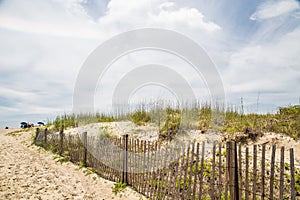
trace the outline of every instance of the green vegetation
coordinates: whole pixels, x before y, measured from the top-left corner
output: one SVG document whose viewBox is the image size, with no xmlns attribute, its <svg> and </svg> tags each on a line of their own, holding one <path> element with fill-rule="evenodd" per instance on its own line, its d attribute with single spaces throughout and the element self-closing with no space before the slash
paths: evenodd
<svg viewBox="0 0 300 200">
<path fill-rule="evenodd" d="M 68 162 L 69 160 L 69 158 L 67 157 L 62 156 L 58 155 L 54 155 L 53 157 L 53 161 L 54 160 L 57 162 L 63 163 L 64 162 Z"/>
<path fill-rule="evenodd" d="M 275 114 L 256 114 L 252 113 L 248 114 L 242 114 L 235 110 L 230 109 L 225 112 L 225 118 L 224 125 L 218 128 L 223 131 L 232 134 L 238 132 L 242 132 L 250 134 L 250 139 L 254 140 L 260 135 L 256 133 L 267 132 L 271 132 L 284 133 L 294 138 L 299 138 L 300 134 L 300 105 L 294 105 L 296 106 L 283 107 L 279 108 L 279 111 Z M 208 129 L 212 127 L 212 114 L 213 110 L 210 105 L 206 105 L 200 109 L 199 128 L 204 132 Z M 242 140 L 245 138 L 241 138 Z"/>
<path fill-rule="evenodd" d="M 83 115 L 69 115 L 59 116 L 54 120 L 52 128 L 55 131 L 59 131 L 63 125 L 64 128 L 75 127 L 77 122 L 80 121 L 80 125 L 84 125 L 92 123 L 119 121 L 122 119 L 128 119 L 138 125 L 145 125 L 151 122 L 159 126 L 159 137 L 162 139 L 170 140 L 179 132 L 180 127 L 189 128 L 197 124 L 197 128 L 201 130 L 203 133 L 212 128 L 216 128 L 231 135 L 238 132 L 243 132 L 247 135 L 236 139 L 240 142 L 247 142 L 249 139 L 253 141 L 260 137 L 262 132 L 271 132 L 284 133 L 296 139 L 300 137 L 300 105 L 281 107 L 276 114 L 257 114 L 253 113 L 247 114 L 239 113 L 237 110 L 229 109 L 225 112 L 220 109 L 214 108 L 209 104 L 205 104 L 199 108 L 195 107 L 190 108 L 186 108 L 182 110 L 169 107 L 165 108 L 156 108 L 148 112 L 144 110 L 134 111 L 133 113 L 125 114 L 115 119 L 112 114 L 108 115 L 98 113 L 94 115 L 89 114 Z M 219 121 L 218 116 L 224 116 L 224 124 L 219 124 L 214 121 Z M 165 112 L 165 116 L 161 114 Z"/>
<path fill-rule="evenodd" d="M 207 131 L 207 129 L 211 128 L 211 119 L 212 111 L 211 106 L 207 105 L 208 106 L 205 106 L 200 109 L 199 126 L 200 130 L 203 132 Z"/>
<path fill-rule="evenodd" d="M 150 118 L 149 113 L 145 112 L 147 111 L 140 110 L 142 111 L 136 111 L 130 115 L 130 117 L 133 123 L 135 123 L 137 125 L 144 125 L 150 121 Z"/>
<path fill-rule="evenodd" d="M 300 106 L 299 105 L 295 106 L 280 108 L 278 113 L 274 114 L 252 114 L 242 115 L 234 111 L 227 111 L 226 113 L 225 124 L 223 130 L 229 133 L 239 132 L 243 132 L 253 136 L 252 140 L 257 137 L 257 133 L 264 132 L 271 132 L 284 133 L 294 138 L 299 138 L 300 134 Z"/>
<path fill-rule="evenodd" d="M 20 136 L 22 132 L 28 132 L 34 129 L 30 128 L 25 128 L 27 129 L 22 129 L 10 132 L 5 135 L 10 136 L 15 136 L 13 137 L 17 136 Z"/>
<path fill-rule="evenodd" d="M 88 167 L 84 169 L 83 172 L 85 175 L 86 176 L 88 176 L 95 173 L 95 170 L 92 168 Z"/>
<path fill-rule="evenodd" d="M 20 136 L 21 134 L 19 132 L 15 131 L 14 132 L 10 132 L 5 135 L 10 136 L 16 137 L 14 136 Z"/>
<path fill-rule="evenodd" d="M 181 111 L 178 109 L 167 108 L 166 111 L 167 114 L 165 123 L 163 127 L 159 130 L 159 137 L 165 139 L 172 139 L 176 134 L 179 130 L 181 122 Z"/>
<path fill-rule="evenodd" d="M 96 113 L 95 115 L 87 114 L 83 114 L 77 115 L 73 114 L 69 115 L 66 114 L 62 116 L 57 116 L 55 120 L 53 122 L 53 127 L 54 131 L 59 131 L 63 125 L 64 128 L 75 127 L 78 122 L 78 120 L 81 124 L 79 125 L 84 125 L 92 123 L 105 122 L 111 122 L 115 121 L 114 117 L 110 115 Z M 50 127 L 51 125 L 49 124 L 46 126 Z"/>
<path fill-rule="evenodd" d="M 117 182 L 119 183 L 115 183 L 113 188 L 112 189 L 112 190 L 115 195 L 120 192 L 124 191 L 124 190 L 127 186 L 127 184 L 125 183 Z"/>
<path fill-rule="evenodd" d="M 108 126 L 104 126 L 100 127 L 100 133 L 96 136 L 100 139 L 104 137 L 107 138 L 113 138 L 112 132 L 112 128 Z"/>
<path fill-rule="evenodd" d="M 56 131 L 59 131 L 63 125 L 64 128 L 73 127 L 75 127 L 75 115 L 66 115 L 62 116 L 63 117 L 57 116 L 53 123 L 54 127 L 55 132 Z"/>
</svg>

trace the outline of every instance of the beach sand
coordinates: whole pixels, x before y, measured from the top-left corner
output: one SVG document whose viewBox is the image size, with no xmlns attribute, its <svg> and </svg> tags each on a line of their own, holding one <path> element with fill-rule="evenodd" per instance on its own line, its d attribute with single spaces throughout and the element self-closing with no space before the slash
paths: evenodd
<svg viewBox="0 0 300 200">
<path fill-rule="evenodd" d="M 53 160 L 54 154 L 47 152 L 41 148 L 31 145 L 31 134 L 28 132 L 22 132 L 11 135 L 6 134 L 15 130 L 9 129 L 11 130 L 0 130 L 0 199 L 97 199 L 101 200 L 106 199 L 113 199 L 117 200 L 122 199 L 128 199 L 132 200 L 139 199 L 147 199 L 128 187 L 122 192 L 121 192 L 116 195 L 111 191 L 115 183 L 93 174 L 87 176 L 79 167 L 70 162 L 66 162 L 60 163 Z"/>
</svg>

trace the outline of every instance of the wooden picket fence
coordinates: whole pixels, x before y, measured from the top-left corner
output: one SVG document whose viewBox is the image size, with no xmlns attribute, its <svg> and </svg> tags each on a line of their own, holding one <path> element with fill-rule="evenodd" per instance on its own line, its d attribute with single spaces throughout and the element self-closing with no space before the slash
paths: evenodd
<svg viewBox="0 0 300 200">
<path fill-rule="evenodd" d="M 46 129 L 42 131 L 37 128 L 35 144 L 51 150 L 69 158 L 72 162 L 89 167 L 102 177 L 113 181 L 126 183 L 137 191 L 152 199 L 222 199 L 226 200 L 253 199 L 296 199 L 300 195 L 296 188 L 295 174 L 299 175 L 300 171 L 295 167 L 293 148 L 286 151 L 285 147 L 280 147 L 280 152 L 276 154 L 276 145 L 271 146 L 266 144 L 247 147 L 232 141 L 209 144 L 213 148 L 206 148 L 207 142 L 198 143 L 194 142 L 186 143 L 162 143 L 158 141 L 153 142 L 130 138 L 126 135 L 118 138 L 113 138 L 94 136 L 90 136 L 85 132 L 79 135 L 65 135 L 62 128 L 59 134 L 50 134 Z"/>
</svg>

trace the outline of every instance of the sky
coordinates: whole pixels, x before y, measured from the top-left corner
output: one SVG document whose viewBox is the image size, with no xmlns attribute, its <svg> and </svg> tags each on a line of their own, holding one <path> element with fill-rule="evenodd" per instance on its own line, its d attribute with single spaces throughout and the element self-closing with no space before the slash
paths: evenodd
<svg viewBox="0 0 300 200">
<path fill-rule="evenodd" d="M 172 30 L 187 36 L 203 48 L 216 66 L 222 80 L 228 105 L 239 108 L 241 96 L 247 112 L 275 112 L 277 107 L 298 104 L 300 100 L 300 4 L 297 0 L 253 0 L 249 1 L 235 0 L 172 0 L 42 0 L 0 0 L 0 128 L 7 126 L 18 126 L 19 121 L 29 121 L 34 122 L 52 120 L 56 115 L 73 112 L 73 94 L 76 81 L 81 68 L 87 58 L 99 45 L 113 37 L 124 32 L 144 28 L 156 28 Z M 189 70 L 189 66 L 177 59 L 164 54 L 151 51 L 134 52 L 121 58 L 112 65 L 99 84 L 100 91 L 96 91 L 95 98 L 98 106 L 107 105 L 111 92 L 120 79 L 133 67 L 153 61 L 163 63 L 167 60 L 169 65 L 174 64 L 174 69 L 188 80 L 191 85 L 196 84 L 202 96 L 209 94 L 201 89 L 202 82 L 193 77 L 193 72 Z M 156 93 L 150 95 L 166 94 L 168 92 L 156 86 L 142 89 L 134 98 L 148 97 L 151 92 Z"/>
</svg>

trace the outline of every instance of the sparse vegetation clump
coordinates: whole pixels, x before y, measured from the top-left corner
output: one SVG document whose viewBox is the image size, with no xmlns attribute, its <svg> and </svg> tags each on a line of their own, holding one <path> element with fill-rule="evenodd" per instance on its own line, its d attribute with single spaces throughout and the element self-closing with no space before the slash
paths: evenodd
<svg viewBox="0 0 300 200">
<path fill-rule="evenodd" d="M 56 131 L 59 131 L 63 125 L 66 128 L 71 127 L 75 127 L 75 115 L 68 115 L 64 114 L 66 115 L 59 117 L 61 116 L 57 116 L 53 123 L 54 127 L 52 128 Z"/>
<path fill-rule="evenodd" d="M 151 119 L 149 113 L 147 113 L 147 112 L 143 110 L 138 110 L 140 111 L 136 111 L 130 115 L 130 117 L 133 123 L 135 123 L 137 125 L 144 125 L 149 122 L 150 122 Z"/>
<path fill-rule="evenodd" d="M 212 110 L 211 106 L 209 105 L 205 105 L 204 107 L 200 108 L 199 126 L 199 128 L 202 132 L 203 134 L 206 130 L 207 132 L 207 129 L 211 128 Z"/>
<path fill-rule="evenodd" d="M 255 114 L 253 113 L 244 115 L 240 114 L 236 111 L 226 111 L 225 124 L 222 130 L 230 134 L 238 132 L 243 132 L 248 135 L 250 139 L 255 140 L 255 137 L 261 135 L 262 132 L 269 132 L 284 133 L 288 135 L 293 138 L 299 138 L 300 134 L 300 105 L 292 106 L 287 107 L 279 108 L 279 112 L 275 114 Z"/>
<path fill-rule="evenodd" d="M 180 128 L 181 122 L 181 112 L 179 109 L 167 108 L 166 111 L 167 117 L 166 115 L 166 120 L 164 125 L 159 131 L 159 138 L 165 139 L 169 139 L 171 140 L 178 132 Z"/>
<path fill-rule="evenodd" d="M 120 192 L 124 191 L 124 190 L 127 186 L 127 184 L 126 183 L 118 182 L 116 184 L 115 182 L 113 189 L 112 187 L 113 192 L 115 195 L 119 193 Z"/>
</svg>

